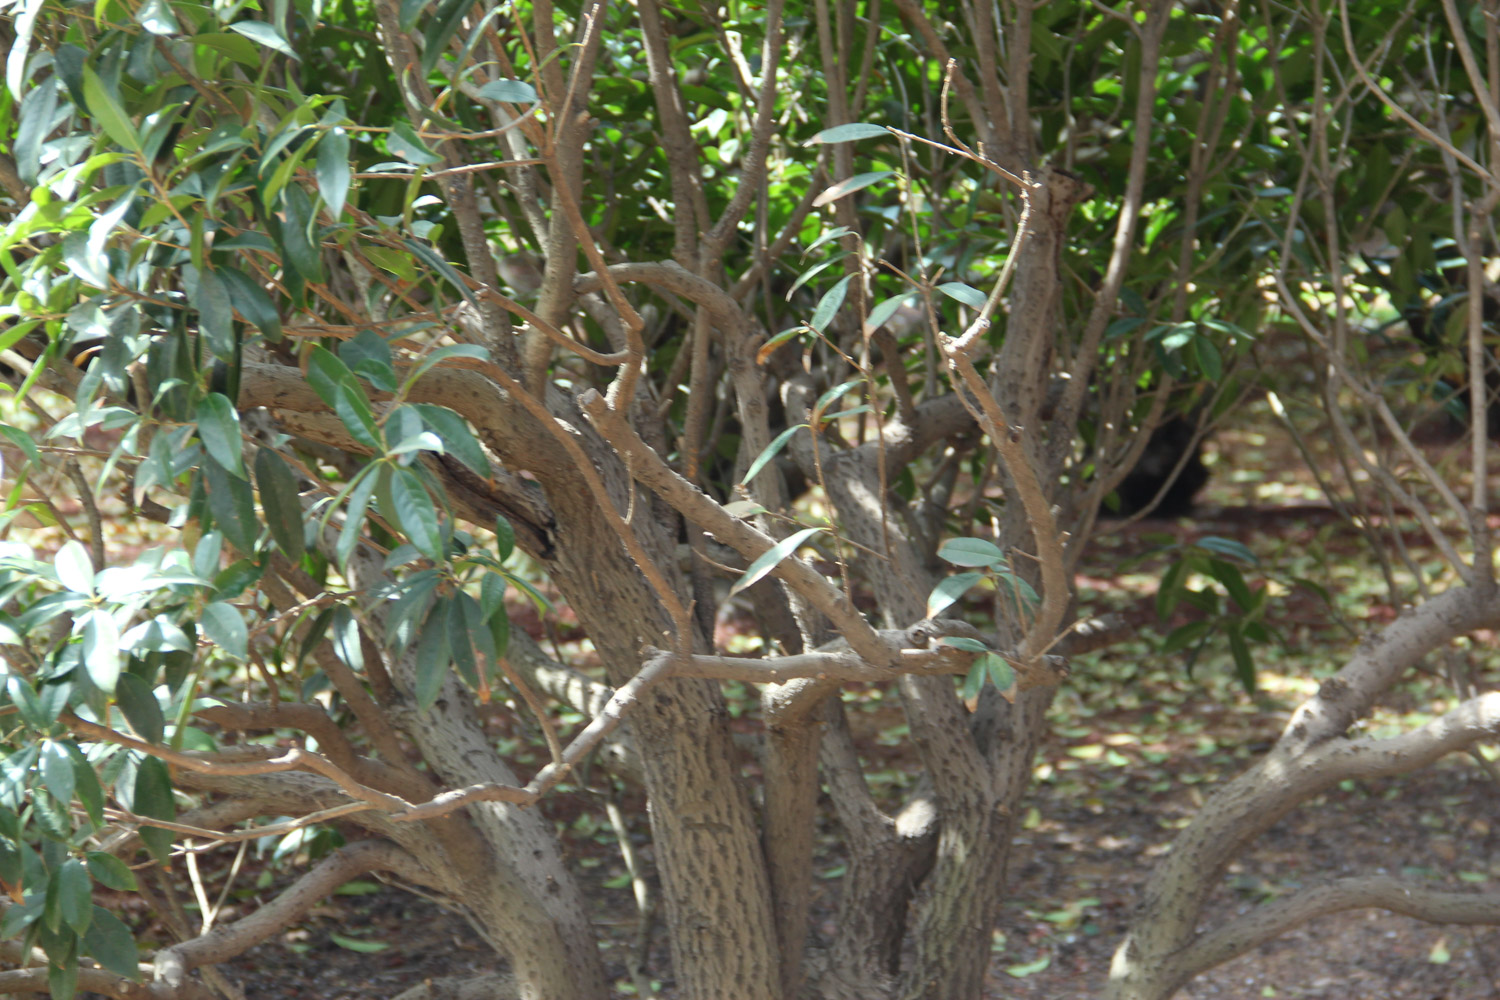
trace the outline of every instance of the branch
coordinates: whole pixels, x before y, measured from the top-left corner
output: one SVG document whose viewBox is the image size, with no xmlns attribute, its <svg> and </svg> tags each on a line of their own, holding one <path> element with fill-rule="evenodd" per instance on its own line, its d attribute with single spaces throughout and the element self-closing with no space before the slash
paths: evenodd
<svg viewBox="0 0 1500 1000">
<path fill-rule="evenodd" d="M 1439 924 L 1500 924 L 1500 893 L 1472 893 L 1436 890 L 1410 881 L 1384 875 L 1346 877 L 1301 889 L 1290 895 L 1259 906 L 1217 930 L 1202 935 L 1171 962 L 1183 981 L 1247 952 L 1310 920 L 1347 910 L 1377 908 Z"/>
<path fill-rule="evenodd" d="M 341 848 L 305 874 L 275 899 L 235 923 L 222 926 L 206 934 L 159 951 L 154 960 L 157 980 L 175 988 L 183 985 L 188 971 L 232 958 L 291 924 L 341 885 L 362 874 L 377 870 L 392 872 L 409 881 L 420 884 L 430 884 L 431 876 L 411 855 L 391 844 L 379 841 L 362 841 Z"/>
<path fill-rule="evenodd" d="M 748 559 L 755 560 L 777 544 L 774 539 L 733 516 L 666 465 L 655 451 L 645 444 L 618 412 L 608 407 L 597 392 L 590 390 L 580 395 L 580 404 L 602 436 L 621 453 L 633 478 L 653 490 L 673 508 Z M 879 636 L 843 593 L 794 554 L 786 557 L 771 572 L 788 583 L 829 618 L 854 649 L 870 664 L 893 667 L 896 651 L 884 645 Z"/>
<path fill-rule="evenodd" d="M 1279 741 L 1291 748 L 1310 746 L 1344 733 L 1398 677 L 1432 651 L 1458 637 L 1478 629 L 1500 627 L 1500 599 L 1466 586 L 1450 590 L 1404 612 L 1380 633 L 1367 639 L 1338 673 L 1322 683 L 1317 694 L 1302 704 L 1292 715 Z"/>
<path fill-rule="evenodd" d="M 410 822 L 444 815 L 472 802 L 499 801 L 525 807 L 533 804 L 557 784 L 592 752 L 608 734 L 619 725 L 629 707 L 637 702 L 647 689 L 673 675 L 673 658 L 669 655 L 664 655 L 648 662 L 633 678 L 618 689 L 599 713 L 569 744 L 560 759 L 543 767 L 524 788 L 492 782 L 478 783 L 459 790 L 446 792 L 391 818 L 394 822 Z"/>
</svg>

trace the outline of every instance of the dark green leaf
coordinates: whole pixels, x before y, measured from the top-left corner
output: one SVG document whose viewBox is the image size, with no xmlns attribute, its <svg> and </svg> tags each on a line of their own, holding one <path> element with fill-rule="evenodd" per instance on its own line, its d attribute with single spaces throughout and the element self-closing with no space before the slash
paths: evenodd
<svg viewBox="0 0 1500 1000">
<path fill-rule="evenodd" d="M 255 476 L 267 525 L 276 544 L 293 562 L 300 561 L 305 552 L 304 529 L 304 513 L 300 502 L 295 475 L 282 457 L 270 448 L 261 447 L 255 459 Z"/>
<path fill-rule="evenodd" d="M 486 455 L 463 418 L 449 409 L 431 404 L 413 404 L 413 408 L 420 413 L 424 423 L 441 439 L 448 453 L 457 458 L 477 474 L 488 478 L 492 471 Z"/>
<path fill-rule="evenodd" d="M 139 952 L 134 938 L 129 928 L 113 914 L 101 907 L 93 906 L 92 911 L 92 920 L 83 941 L 84 951 L 110 971 L 122 977 L 138 982 L 142 980 L 139 964 Z"/>
<path fill-rule="evenodd" d="M 938 557 L 956 566 L 996 568 L 1006 565 L 1005 556 L 1001 549 L 992 542 L 982 538 L 967 537 L 947 540 L 938 550 Z"/>
<path fill-rule="evenodd" d="M 243 445 L 238 413 L 227 397 L 214 391 L 198 403 L 196 421 L 200 439 L 206 452 L 228 471 L 240 479 L 246 478 L 242 452 Z"/>
<path fill-rule="evenodd" d="M 69 857 L 57 871 L 59 902 L 59 911 L 63 922 L 77 934 L 82 934 L 87 931 L 92 917 L 91 882 L 86 866 L 79 859 Z"/>
<path fill-rule="evenodd" d="M 390 470 L 389 492 L 382 497 L 382 506 L 407 535 L 411 542 L 428 557 L 435 561 L 442 561 L 444 548 L 443 538 L 432 499 L 418 477 L 411 470 L 399 467 Z"/>
<path fill-rule="evenodd" d="M 347 132 L 341 127 L 335 127 L 326 131 L 318 143 L 316 165 L 316 174 L 319 190 L 333 218 L 338 219 L 342 213 L 351 181 L 349 158 L 350 143 Z"/>
<path fill-rule="evenodd" d="M 154 757 L 144 757 L 138 765 L 133 790 L 132 811 L 139 815 L 169 821 L 177 819 L 168 769 L 164 762 Z M 172 835 L 168 830 L 141 824 L 139 834 L 149 850 L 158 861 L 165 864 L 170 854 Z"/>
<path fill-rule="evenodd" d="M 160 743 L 163 737 L 165 721 L 158 701 L 150 685 L 138 676 L 128 672 L 121 675 L 116 688 L 117 704 L 135 732 L 142 739 L 151 743 Z"/>
<path fill-rule="evenodd" d="M 108 888 L 120 891 L 134 891 L 137 886 L 136 878 L 128 866 L 118 858 L 105 852 L 91 851 L 86 854 L 87 867 L 93 879 Z"/>
<path fill-rule="evenodd" d="M 248 657 L 248 633 L 241 613 L 230 604 L 215 601 L 204 608 L 199 620 L 200 627 L 207 638 L 231 656 L 242 660 Z"/>
<path fill-rule="evenodd" d="M 213 354 L 220 359 L 231 363 L 235 360 L 236 340 L 233 325 L 233 308 L 228 288 L 213 270 L 205 269 L 199 272 L 196 304 L 200 318 L 200 328 L 206 342 Z"/>
<path fill-rule="evenodd" d="M 205 459 L 201 466 L 207 490 L 207 501 L 215 523 L 229 541 L 245 555 L 253 554 L 260 527 L 256 518 L 253 494 L 248 482 L 230 475 L 221 465 L 210 457 Z"/>
<path fill-rule="evenodd" d="M 418 706 L 423 710 L 430 709 L 437 699 L 450 664 L 448 620 L 451 604 L 450 599 L 440 598 L 434 602 L 421 631 L 416 656 L 416 694 Z"/>
</svg>

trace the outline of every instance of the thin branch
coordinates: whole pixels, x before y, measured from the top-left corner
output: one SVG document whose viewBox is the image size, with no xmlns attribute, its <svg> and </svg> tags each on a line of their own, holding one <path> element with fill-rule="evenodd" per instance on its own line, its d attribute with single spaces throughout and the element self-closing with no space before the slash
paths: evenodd
<svg viewBox="0 0 1500 1000">
<path fill-rule="evenodd" d="M 1306 887 L 1255 908 L 1222 927 L 1200 936 L 1190 947 L 1170 960 L 1184 979 L 1224 963 L 1314 919 L 1347 910 L 1377 908 L 1438 924 L 1500 924 L 1500 893 L 1477 893 L 1438 890 L 1423 884 L 1386 875 L 1342 877 L 1323 884 Z"/>
<path fill-rule="evenodd" d="M 190 970 L 232 958 L 290 925 L 341 885 L 362 874 L 377 870 L 392 872 L 407 880 L 421 884 L 431 884 L 432 877 L 411 855 L 392 844 L 381 841 L 362 841 L 341 848 L 320 862 L 276 898 L 240 920 L 158 952 L 154 960 L 157 979 L 174 987 L 182 986 Z"/>
</svg>

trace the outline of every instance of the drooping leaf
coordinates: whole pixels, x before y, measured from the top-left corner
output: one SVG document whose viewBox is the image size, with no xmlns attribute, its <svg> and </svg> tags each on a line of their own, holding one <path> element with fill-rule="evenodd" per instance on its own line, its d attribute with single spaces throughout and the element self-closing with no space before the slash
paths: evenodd
<svg viewBox="0 0 1500 1000">
<path fill-rule="evenodd" d="M 824 332 L 842 305 L 850 282 L 854 275 L 847 275 L 834 285 L 828 292 L 823 295 L 815 309 L 810 325 L 820 333 Z"/>
<path fill-rule="evenodd" d="M 983 308 L 987 300 L 985 293 L 965 283 L 956 281 L 954 282 L 947 282 L 937 286 L 937 290 L 946 296 L 978 310 Z"/>
<path fill-rule="evenodd" d="M 243 446 L 238 412 L 228 398 L 221 393 L 214 392 L 207 395 L 197 406 L 196 421 L 200 439 L 206 452 L 230 473 L 241 479 L 246 478 L 242 452 Z"/>
<path fill-rule="evenodd" d="M 933 618 L 960 599 L 985 576 L 981 572 L 969 572 L 946 577 L 935 586 L 927 601 L 926 617 Z"/>
<path fill-rule="evenodd" d="M 809 537 L 825 529 L 816 527 L 799 530 L 776 544 L 751 563 L 744 573 L 729 590 L 729 597 L 753 585 L 770 573 L 784 560 L 790 556 L 806 542 Z"/>
<path fill-rule="evenodd" d="M 295 475 L 282 457 L 271 449 L 264 447 L 258 451 L 255 461 L 255 477 L 267 525 L 276 544 L 293 562 L 300 561 L 305 552 L 304 529 L 304 514 L 299 497 Z"/>
<path fill-rule="evenodd" d="M 111 613 L 105 608 L 94 608 L 84 614 L 77 625 L 82 636 L 82 653 L 84 666 L 90 680 L 101 692 L 112 693 L 123 666 L 119 629 Z"/>
<path fill-rule="evenodd" d="M 807 428 L 808 424 L 796 424 L 779 433 L 755 459 L 751 464 L 741 482 L 742 485 L 750 483 L 767 464 L 771 462 L 798 430 Z"/>
<path fill-rule="evenodd" d="M 214 602 L 204 608 L 199 621 L 204 634 L 207 638 L 231 656 L 242 660 L 248 657 L 248 632 L 240 611 L 227 603 Z"/>
<path fill-rule="evenodd" d="M 142 816 L 169 821 L 176 820 L 176 809 L 173 797 L 170 777 L 166 764 L 157 757 L 144 757 L 137 767 L 130 810 Z M 173 835 L 167 829 L 142 824 L 139 829 L 140 837 L 154 857 L 163 864 L 168 862 Z"/>
<path fill-rule="evenodd" d="M 300 61 L 300 57 L 277 29 L 271 25 L 263 22 L 244 20 L 229 25 L 230 30 L 240 34 L 258 44 L 274 50 L 294 60 Z"/>
<path fill-rule="evenodd" d="M 478 97 L 515 104 L 533 104 L 539 99 L 534 87 L 526 82 L 517 80 L 502 79 L 488 82 L 479 89 Z"/>
<path fill-rule="evenodd" d="M 139 152 L 141 148 L 140 139 L 132 122 L 120 103 L 117 94 L 98 74 L 92 66 L 85 64 L 82 69 L 83 88 L 89 111 L 111 140 L 127 148 Z"/>
<path fill-rule="evenodd" d="M 440 598 L 435 600 L 422 628 L 416 655 L 416 695 L 418 706 L 423 710 L 430 709 L 437 699 L 450 664 L 448 617 L 451 612 L 451 599 Z"/>
<path fill-rule="evenodd" d="M 894 175 L 894 171 L 883 170 L 858 174 L 831 185 L 814 198 L 813 207 L 821 207 Z"/>
<path fill-rule="evenodd" d="M 1005 565 L 1006 561 L 1003 551 L 992 542 L 984 539 L 969 537 L 948 540 L 939 549 L 937 555 L 953 565 L 971 567 L 992 567 Z"/>
<path fill-rule="evenodd" d="M 891 136 L 890 130 L 884 126 L 868 123 L 850 123 L 822 130 L 807 141 L 806 145 L 841 143 L 879 136 Z"/>
<path fill-rule="evenodd" d="M 319 190 L 333 218 L 338 219 L 342 214 L 351 181 L 349 158 L 350 143 L 346 130 L 341 127 L 334 127 L 323 134 L 317 146 L 316 174 Z"/>
<path fill-rule="evenodd" d="M 84 951 L 108 970 L 122 977 L 138 982 L 142 980 L 138 948 L 132 932 L 119 918 L 102 907 L 93 906 L 91 920 L 83 941 Z"/>
</svg>

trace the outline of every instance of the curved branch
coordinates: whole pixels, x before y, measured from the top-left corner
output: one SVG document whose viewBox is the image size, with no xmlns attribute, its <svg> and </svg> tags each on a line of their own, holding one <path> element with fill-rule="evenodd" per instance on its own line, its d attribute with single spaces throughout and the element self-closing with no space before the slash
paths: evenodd
<svg viewBox="0 0 1500 1000">
<path fill-rule="evenodd" d="M 1245 953 L 1312 919 L 1351 909 L 1379 908 L 1436 924 L 1500 924 L 1500 893 L 1480 893 L 1445 891 L 1385 875 L 1347 877 L 1301 889 L 1288 896 L 1261 905 L 1223 927 L 1205 934 L 1171 961 L 1181 982 Z"/>
<path fill-rule="evenodd" d="M 1321 685 L 1317 694 L 1298 707 L 1288 722 L 1280 741 L 1291 749 L 1308 746 L 1345 732 L 1402 673 L 1409 669 L 1429 653 L 1453 639 L 1478 629 L 1500 627 L 1500 597 L 1471 587 L 1457 587 L 1404 612 L 1377 635 L 1368 638 L 1344 667 Z"/>
<path fill-rule="evenodd" d="M 411 855 L 391 844 L 379 841 L 362 841 L 344 847 L 324 859 L 273 900 L 235 923 L 221 926 L 206 934 L 159 951 L 154 960 L 157 980 L 177 988 L 185 981 L 187 971 L 234 957 L 292 923 L 341 885 L 362 874 L 378 870 L 392 872 L 409 881 L 419 884 L 432 884 L 432 876 Z"/>
</svg>

